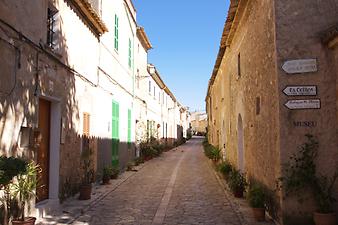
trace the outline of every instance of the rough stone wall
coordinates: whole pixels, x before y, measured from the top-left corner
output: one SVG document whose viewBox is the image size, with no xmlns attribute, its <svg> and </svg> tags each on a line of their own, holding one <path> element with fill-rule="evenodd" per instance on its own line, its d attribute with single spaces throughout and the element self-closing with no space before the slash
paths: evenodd
<svg viewBox="0 0 338 225">
<path fill-rule="evenodd" d="M 329 176 L 333 173 L 338 161 L 337 139 L 336 84 L 336 76 L 337 70 L 334 64 L 334 59 L 327 46 L 321 42 L 321 36 L 324 31 L 338 23 L 338 0 L 319 1 L 315 0 L 299 1 L 287 0 L 285 1 L 275 1 L 276 7 L 276 38 L 277 54 L 278 76 L 279 80 L 278 92 L 280 96 L 280 125 L 281 141 L 280 146 L 282 163 L 287 163 L 291 154 L 297 152 L 297 147 L 306 141 L 304 135 L 308 133 L 313 135 L 318 139 L 320 147 L 317 163 L 318 168 L 320 172 Z M 311 212 L 316 208 L 311 202 L 300 208 L 295 199 L 287 198 L 283 203 L 283 208 L 285 212 L 284 217 L 285 224 L 295 224 L 292 217 L 311 218 Z M 281 68 L 284 62 L 293 59 L 317 59 L 318 72 L 290 75 L 286 74 Z M 281 91 L 288 85 L 317 85 L 318 89 L 318 95 L 313 97 L 287 97 Z M 293 110 L 289 110 L 284 105 L 289 99 L 314 99 L 321 99 L 321 109 Z M 315 126 L 294 126 L 298 122 L 310 122 Z M 302 211 L 309 214 L 301 215 Z M 301 224 L 301 221 L 296 221 L 297 224 Z M 309 224 L 305 220 L 304 224 Z"/>
<path fill-rule="evenodd" d="M 212 88 L 212 101 L 216 101 L 219 107 L 217 111 L 217 118 L 218 122 L 213 130 L 220 130 L 220 136 L 221 146 L 225 153 L 227 159 L 239 169 L 238 146 L 238 119 L 240 114 L 243 121 L 244 139 L 244 170 L 248 178 L 257 180 L 261 182 L 271 190 L 275 190 L 275 183 L 279 175 L 280 162 L 279 159 L 279 146 L 278 129 L 275 129 L 279 126 L 278 103 L 278 94 L 275 59 L 275 53 L 274 16 L 273 3 L 270 1 L 263 1 L 254 0 L 246 2 L 242 2 L 246 5 L 245 9 L 240 11 L 237 15 L 241 17 L 232 41 L 227 48 L 220 67 L 215 83 Z M 256 98 L 260 98 L 260 112 L 256 114 Z M 240 59 L 241 75 L 238 74 L 238 56 L 240 53 Z"/>
</svg>

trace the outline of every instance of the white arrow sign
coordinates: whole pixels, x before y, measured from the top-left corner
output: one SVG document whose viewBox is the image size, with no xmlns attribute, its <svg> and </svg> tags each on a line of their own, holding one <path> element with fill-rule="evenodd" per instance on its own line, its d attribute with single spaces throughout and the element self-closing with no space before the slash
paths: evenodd
<svg viewBox="0 0 338 225">
<path fill-rule="evenodd" d="M 317 60 L 315 59 L 301 59 L 299 60 L 291 60 L 287 61 L 283 64 L 282 68 L 285 72 L 289 74 L 302 73 L 316 72 L 318 71 L 317 66 Z"/>
<path fill-rule="evenodd" d="M 288 96 L 316 96 L 317 94 L 317 86 L 313 86 L 308 85 L 304 86 L 287 86 L 282 92 Z"/>
<path fill-rule="evenodd" d="M 321 103 L 319 99 L 311 99 L 307 100 L 290 100 L 284 105 L 289 109 L 320 109 L 321 105 Z"/>
</svg>

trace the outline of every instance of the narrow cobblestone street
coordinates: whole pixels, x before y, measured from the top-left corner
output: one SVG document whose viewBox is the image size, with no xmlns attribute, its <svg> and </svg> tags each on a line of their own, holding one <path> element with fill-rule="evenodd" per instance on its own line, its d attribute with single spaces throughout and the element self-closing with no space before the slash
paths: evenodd
<svg viewBox="0 0 338 225">
<path fill-rule="evenodd" d="M 158 159 L 154 159 L 134 176 L 120 186 L 78 218 L 73 224 L 107 225 L 128 224 L 165 224 L 169 225 L 182 224 L 226 224 L 231 225 L 240 224 L 238 217 L 232 208 L 207 161 L 203 154 L 201 143 L 203 139 L 195 138 L 175 150 L 166 153 Z"/>
</svg>

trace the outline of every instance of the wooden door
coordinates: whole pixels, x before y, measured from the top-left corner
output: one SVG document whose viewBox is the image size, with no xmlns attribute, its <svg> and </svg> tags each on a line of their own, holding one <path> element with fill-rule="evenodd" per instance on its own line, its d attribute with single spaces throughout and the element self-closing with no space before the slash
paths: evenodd
<svg viewBox="0 0 338 225">
<path fill-rule="evenodd" d="M 40 166 L 42 171 L 38 174 L 39 181 L 39 185 L 37 189 L 37 202 L 42 201 L 49 198 L 49 163 L 50 141 L 50 112 L 51 106 L 50 102 L 42 99 L 39 99 L 39 128 L 41 136 L 41 142 L 37 154 L 37 162 Z"/>
</svg>

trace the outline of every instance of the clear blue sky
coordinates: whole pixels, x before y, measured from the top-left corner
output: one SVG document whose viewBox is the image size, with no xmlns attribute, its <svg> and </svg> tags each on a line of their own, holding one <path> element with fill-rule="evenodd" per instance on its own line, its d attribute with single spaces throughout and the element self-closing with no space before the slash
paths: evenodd
<svg viewBox="0 0 338 225">
<path fill-rule="evenodd" d="M 207 89 L 208 81 L 211 75 L 219 48 L 221 36 L 229 5 L 229 0 L 214 0 L 210 1 L 194 0 L 172 0 L 168 1 L 156 0 L 134 0 L 133 2 L 137 11 L 137 20 L 139 25 L 144 27 L 154 49 L 149 51 L 149 63 L 153 63 L 159 71 L 162 78 L 167 85 L 179 101 L 184 105 L 190 107 L 190 111 L 197 110 L 204 110 L 206 105 L 204 101 Z"/>
</svg>

